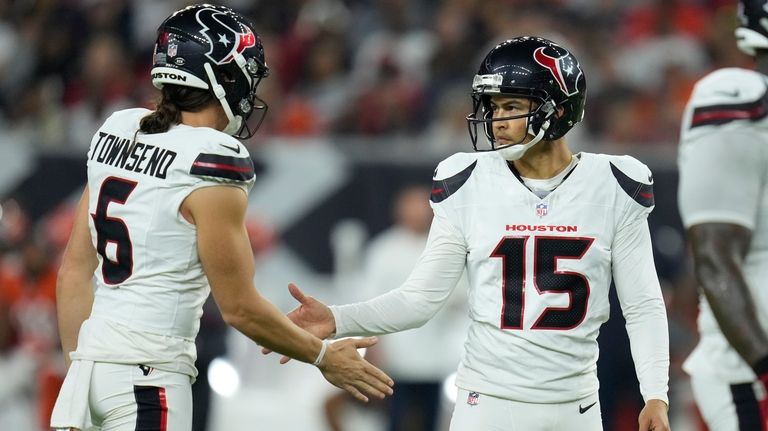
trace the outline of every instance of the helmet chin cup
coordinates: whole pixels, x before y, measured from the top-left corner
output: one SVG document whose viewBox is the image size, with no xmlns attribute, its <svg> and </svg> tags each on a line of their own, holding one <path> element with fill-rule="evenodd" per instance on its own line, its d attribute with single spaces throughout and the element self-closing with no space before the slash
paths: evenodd
<svg viewBox="0 0 768 431">
<path fill-rule="evenodd" d="M 533 139 L 527 143 L 523 144 L 510 145 L 505 147 L 500 148 L 497 150 L 504 159 L 508 161 L 516 161 L 523 157 L 528 150 L 542 140 L 549 126 L 549 119 L 542 126 L 537 134 L 535 134 Z M 533 135 L 531 128 L 529 126 L 528 133 Z"/>
<path fill-rule="evenodd" d="M 222 132 L 229 135 L 234 136 L 241 130 L 243 121 L 242 122 L 242 117 L 238 115 L 233 118 L 235 119 L 230 119 L 229 123 Z"/>
<path fill-rule="evenodd" d="M 754 30 L 748 28 L 740 27 L 735 30 L 735 34 L 737 42 L 737 47 L 744 53 L 751 56 L 755 56 L 758 49 L 768 49 L 768 37 Z"/>
</svg>

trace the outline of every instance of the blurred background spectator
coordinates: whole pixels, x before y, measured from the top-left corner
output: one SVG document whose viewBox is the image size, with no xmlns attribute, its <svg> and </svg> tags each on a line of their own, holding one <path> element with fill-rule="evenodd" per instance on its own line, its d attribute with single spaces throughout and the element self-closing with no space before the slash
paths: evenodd
<svg viewBox="0 0 768 431">
<path fill-rule="evenodd" d="M 570 48 L 585 66 L 589 91 L 585 121 L 569 135 L 575 150 L 632 154 L 653 167 L 657 183 L 657 208 L 650 220 L 659 270 L 669 307 L 672 348 L 671 416 L 675 430 L 701 430 L 679 363 L 695 340 L 695 284 L 691 281 L 675 203 L 676 177 L 674 165 L 680 116 L 693 82 L 710 70 L 724 66 L 750 66 L 750 60 L 734 48 L 736 0 L 284 0 L 230 0 L 221 2 L 251 16 L 265 43 L 267 62 L 273 72 L 259 89 L 271 108 L 261 129 L 247 144 L 257 166 L 258 180 L 251 196 L 249 230 L 257 256 L 257 286 L 286 311 L 294 306 L 283 288 L 290 280 L 329 302 L 349 302 L 351 292 L 338 284 L 332 232 L 339 219 L 358 219 L 361 246 L 393 224 L 388 209 L 395 191 L 408 182 L 427 183 L 437 162 L 454 151 L 471 151 L 463 118 L 471 109 L 469 86 L 482 54 L 499 41 L 526 33 L 551 38 Z M 176 0 L 32 0 L 0 2 L 0 369 L 5 377 L 0 383 L 0 429 L 42 430 L 63 372 L 55 324 L 55 270 L 71 225 L 71 203 L 84 183 L 85 152 L 95 129 L 109 112 L 127 106 L 152 106 L 155 93 L 148 78 L 155 27 L 172 11 L 191 2 Z M 200 369 L 206 373 L 199 384 L 214 387 L 208 429 L 245 430 L 257 419 L 264 429 L 325 430 L 322 402 L 333 390 L 316 381 L 316 371 L 292 365 L 277 367 L 274 359 L 243 348 L 237 334 L 219 331 L 214 315 L 203 318 Z M 600 340 L 613 355 L 600 362 L 605 395 L 616 401 L 605 414 L 609 430 L 632 429 L 637 400 L 619 396 L 636 384 L 618 314 L 614 313 Z M 207 364 L 217 355 L 227 355 L 229 369 Z M 412 336 L 430 337 L 427 329 Z"/>
<path fill-rule="evenodd" d="M 265 96 L 272 107 L 263 131 L 249 145 L 263 145 L 269 135 L 305 137 L 342 134 L 384 136 L 403 134 L 417 139 L 447 111 L 425 100 L 443 100 L 445 94 L 464 93 L 480 55 L 492 44 L 515 35 L 536 34 L 559 40 L 583 59 L 589 83 L 589 109 L 581 140 L 590 143 L 671 145 L 676 138 L 681 108 L 693 82 L 710 69 L 724 65 L 742 65 L 748 60 L 733 49 L 734 1 L 721 0 L 490 0 L 405 1 L 401 0 L 295 0 L 283 2 L 224 2 L 251 15 L 265 40 L 269 65 L 273 70 Z M 153 94 L 146 74 L 150 66 L 153 27 L 166 13 L 189 2 L 168 0 L 160 3 L 141 0 L 53 0 L 43 1 L 6 2 L 0 8 L 0 125 L 23 133 L 25 144 L 82 150 L 87 147 L 92 131 L 107 113 L 124 106 L 151 105 Z"/>
</svg>

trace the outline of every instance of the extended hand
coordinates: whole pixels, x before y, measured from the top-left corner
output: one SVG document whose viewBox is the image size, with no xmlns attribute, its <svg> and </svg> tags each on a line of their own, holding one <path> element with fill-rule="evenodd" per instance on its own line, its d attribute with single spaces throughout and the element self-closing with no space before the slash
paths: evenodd
<svg viewBox="0 0 768 431">
<path fill-rule="evenodd" d="M 670 431 L 670 427 L 668 417 L 668 407 L 666 403 L 657 399 L 652 399 L 647 401 L 638 418 L 640 431 Z"/>
<path fill-rule="evenodd" d="M 295 284 L 291 283 L 288 286 L 289 293 L 301 304 L 297 308 L 286 315 L 293 323 L 321 339 L 325 339 L 335 332 L 336 328 L 334 317 L 328 306 L 310 296 L 306 296 Z M 280 361 L 281 364 L 287 363 L 291 358 L 283 356 Z M 271 353 L 271 349 L 263 348 L 261 353 L 266 354 Z"/>
<path fill-rule="evenodd" d="M 393 393 L 392 386 L 394 382 L 383 372 L 369 363 L 357 352 L 357 348 L 366 348 L 374 345 L 378 340 L 374 337 L 359 339 L 347 339 L 335 342 L 329 345 L 322 361 L 318 366 L 324 377 L 332 384 L 347 391 L 360 401 L 367 402 L 368 398 L 365 394 L 379 398 L 383 398 Z"/>
<path fill-rule="evenodd" d="M 314 298 L 310 296 L 306 296 L 295 284 L 291 283 L 287 286 L 290 293 L 300 304 L 297 308 L 290 312 L 287 316 L 297 325 L 321 339 L 327 338 L 336 331 L 336 327 L 334 317 L 329 307 Z"/>
</svg>

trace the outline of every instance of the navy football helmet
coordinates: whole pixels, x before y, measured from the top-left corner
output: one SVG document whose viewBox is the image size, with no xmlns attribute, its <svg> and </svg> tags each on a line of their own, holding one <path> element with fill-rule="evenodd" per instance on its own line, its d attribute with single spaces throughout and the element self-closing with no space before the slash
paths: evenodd
<svg viewBox="0 0 768 431">
<path fill-rule="evenodd" d="M 151 74 L 153 86 L 160 88 L 166 84 L 185 86 L 209 90 L 220 102 L 229 120 L 224 132 L 241 139 L 250 138 L 262 122 L 267 110 L 267 104 L 256 96 L 256 89 L 262 78 L 268 76 L 269 70 L 265 62 L 264 50 L 259 36 L 254 32 L 254 26 L 243 16 L 226 7 L 207 4 L 188 6 L 174 13 L 159 26 Z M 255 110 L 260 110 L 261 116 L 253 129 L 246 122 Z"/>
<path fill-rule="evenodd" d="M 757 49 L 768 49 L 768 8 L 768 1 L 764 0 L 740 0 L 738 6 L 739 27 L 735 31 L 737 41 L 737 45 L 741 51 L 749 55 L 754 56 Z"/>
<path fill-rule="evenodd" d="M 517 160 L 532 146 L 542 140 L 554 140 L 563 136 L 577 123 L 583 119 L 586 90 L 585 76 L 576 58 L 568 50 L 544 38 L 532 37 L 519 37 L 503 42 L 491 49 L 482 62 L 472 84 L 473 112 L 466 117 L 473 146 L 476 151 L 490 151 L 503 150 L 504 157 L 510 160 Z M 527 131 L 534 138 L 523 146 L 520 142 L 497 147 L 493 132 L 493 122 L 527 117 Z M 492 94 L 528 98 L 533 102 L 531 111 L 524 115 L 494 119 L 490 101 Z M 478 126 L 482 126 L 490 148 L 478 148 Z"/>
</svg>

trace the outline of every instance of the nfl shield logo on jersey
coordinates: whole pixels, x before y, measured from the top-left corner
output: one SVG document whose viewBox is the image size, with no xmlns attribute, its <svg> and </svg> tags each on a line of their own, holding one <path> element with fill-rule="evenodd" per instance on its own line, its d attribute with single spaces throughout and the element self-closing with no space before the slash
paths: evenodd
<svg viewBox="0 0 768 431">
<path fill-rule="evenodd" d="M 474 392 L 470 392 L 467 399 L 467 404 L 473 406 L 478 404 L 479 394 L 480 393 Z"/>
<path fill-rule="evenodd" d="M 176 56 L 177 52 L 177 45 L 173 43 L 170 43 L 168 46 L 167 50 L 167 54 L 169 57 L 173 57 Z"/>
<path fill-rule="evenodd" d="M 543 217 L 547 215 L 548 211 L 548 206 L 547 204 L 542 202 L 542 203 L 537 204 L 535 208 L 536 215 L 539 217 Z"/>
</svg>

